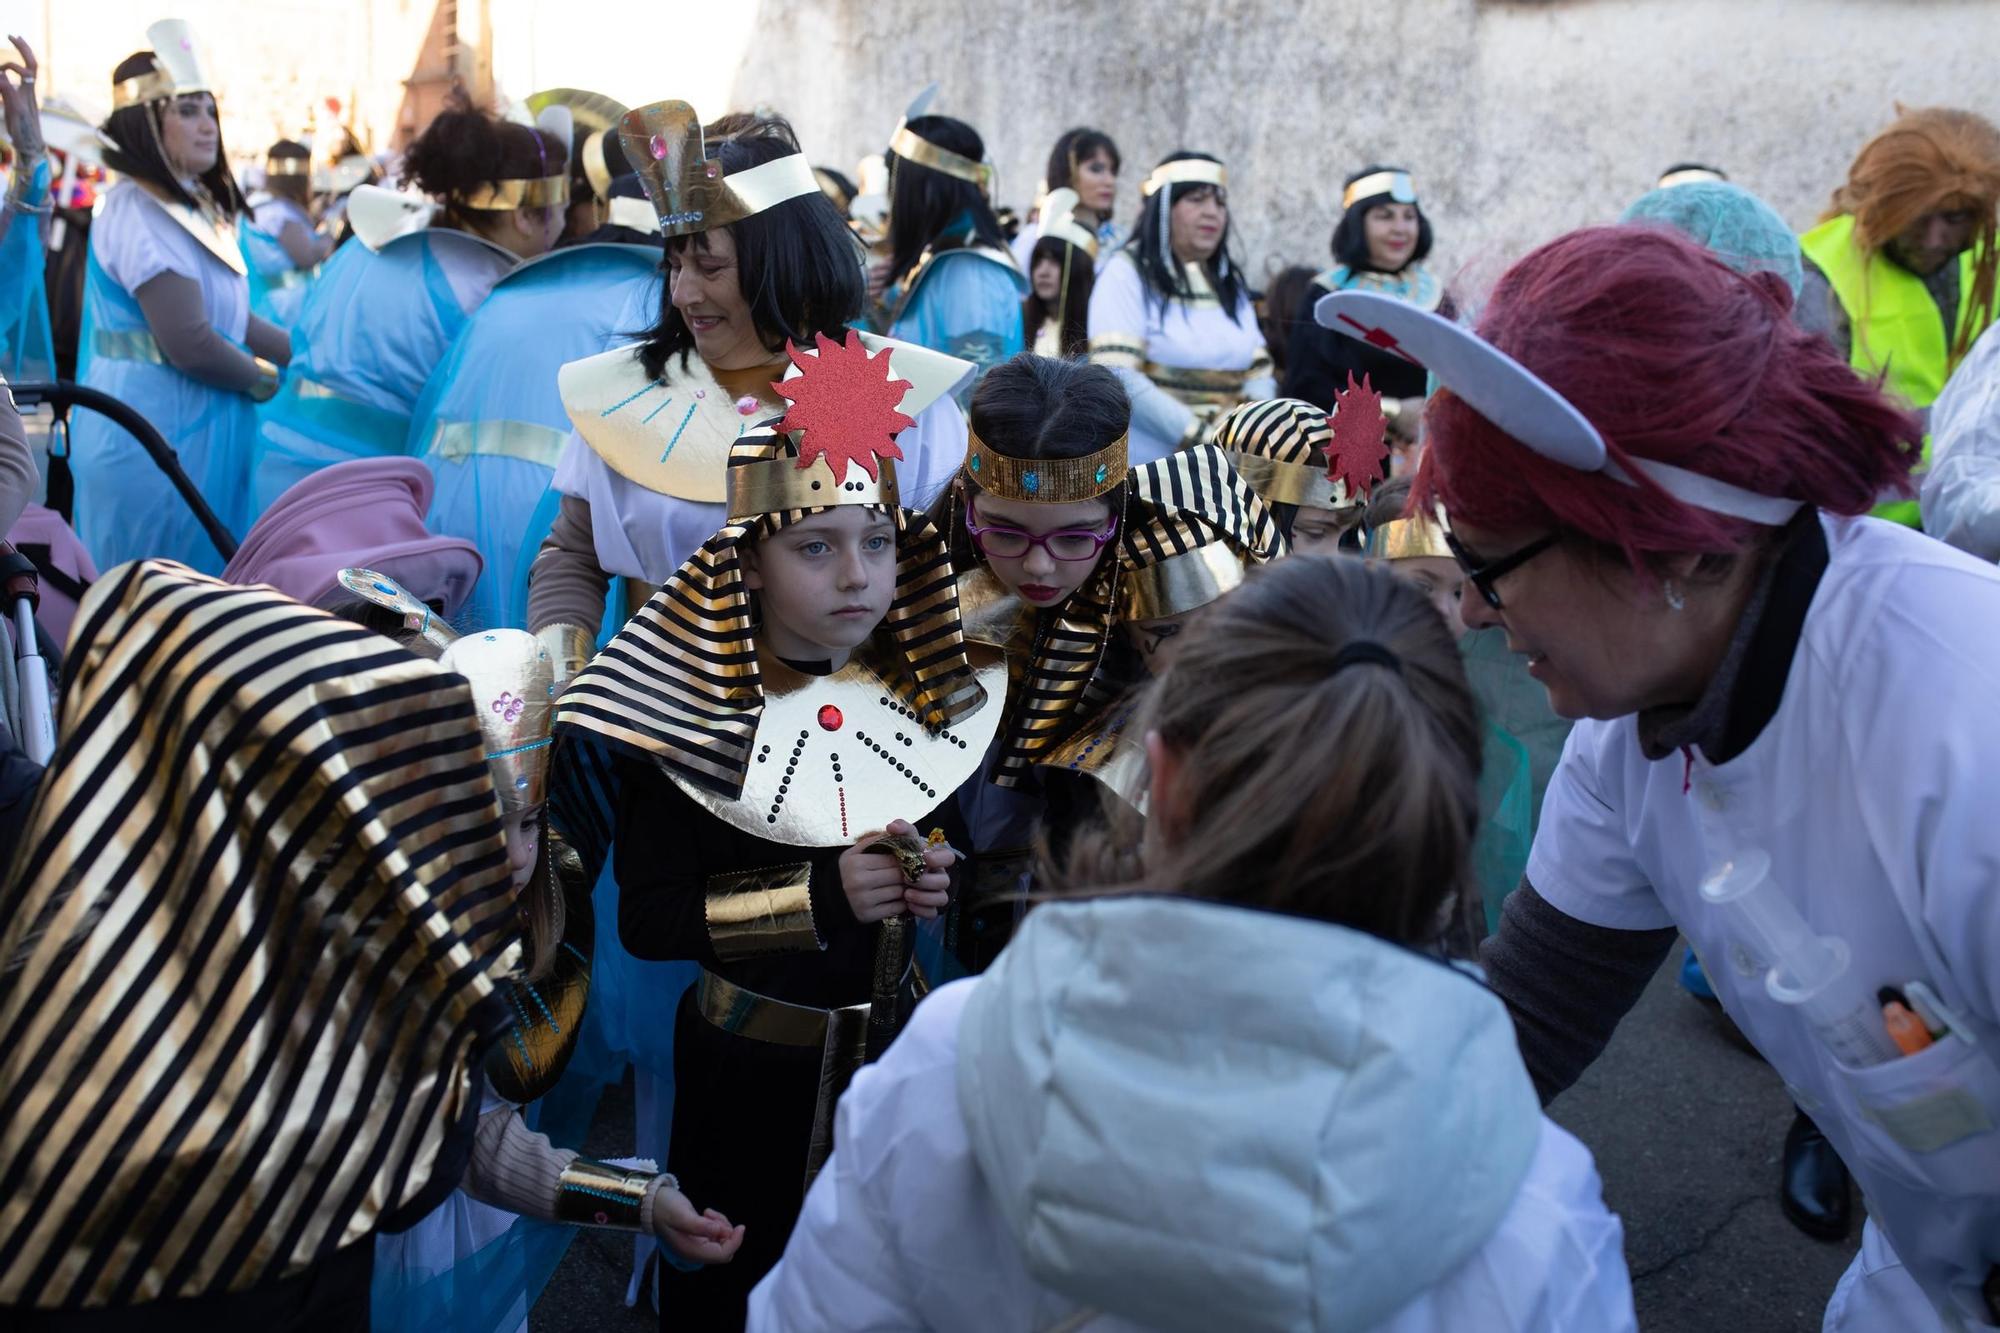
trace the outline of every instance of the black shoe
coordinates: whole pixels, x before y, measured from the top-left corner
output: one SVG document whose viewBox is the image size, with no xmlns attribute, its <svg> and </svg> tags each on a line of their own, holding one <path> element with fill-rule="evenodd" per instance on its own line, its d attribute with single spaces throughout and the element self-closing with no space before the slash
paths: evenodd
<svg viewBox="0 0 2000 1333">
<path fill-rule="evenodd" d="M 1784 1215 L 1801 1231 L 1816 1239 L 1832 1242 L 1845 1240 L 1850 1228 L 1849 1173 L 1835 1150 L 1813 1122 L 1801 1110 L 1786 1135 L 1782 1166 L 1780 1200 Z"/>
</svg>

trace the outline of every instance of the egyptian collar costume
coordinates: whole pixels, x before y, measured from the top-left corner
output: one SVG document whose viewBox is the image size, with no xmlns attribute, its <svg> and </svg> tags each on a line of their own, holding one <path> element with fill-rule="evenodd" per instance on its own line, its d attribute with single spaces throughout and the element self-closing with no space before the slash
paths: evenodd
<svg viewBox="0 0 2000 1333">
<path fill-rule="evenodd" d="M 891 329 L 900 321 L 924 281 L 938 260 L 947 255 L 969 255 L 1000 266 L 1019 283 L 1023 276 L 1010 251 L 988 244 L 978 237 L 974 228 L 968 223 L 961 229 L 950 231 L 934 239 L 921 253 L 909 270 L 897 278 L 886 295 L 880 326 Z"/>
<path fill-rule="evenodd" d="M 992 781 L 1002 787 L 1019 787 L 1031 767 L 1069 728 L 1096 674 L 1113 622 L 1120 563 L 1102 556 L 1089 579 L 1059 606 L 1038 611 L 1007 591 L 987 567 L 967 532 L 964 488 L 955 488 L 951 505 L 954 565 L 959 571 L 959 596 L 968 638 L 1006 651 L 1009 674 L 1007 717 L 1002 725 L 1004 737 Z M 1084 457 L 1059 460 L 1021 460 L 994 451 L 969 427 L 965 475 L 982 493 L 1021 503 L 1064 504 L 1122 497 L 1128 476 L 1127 435 Z"/>
<path fill-rule="evenodd" d="M 0 951 L 10 962 L 0 1002 L 0 1306 L 102 1307 L 242 1292 L 306 1272 L 395 1218 L 421 1216 L 457 1185 L 447 1146 L 479 1107 L 471 1069 L 505 1021 L 497 991 L 514 939 L 507 860 L 474 706 L 464 680 L 370 632 L 261 587 L 226 585 L 165 561 L 122 565 L 85 597 L 72 643 L 64 713 L 73 725 L 49 767 L 0 905 Z"/>
<path fill-rule="evenodd" d="M 1286 543 L 1265 503 L 1234 469 L 1222 448 L 1200 444 L 1131 470 L 1127 520 L 1118 537 L 1117 561 L 1122 573 L 1117 593 L 1116 616 L 1123 623 L 1161 620 L 1198 611 L 1240 584 L 1248 569 L 1282 555 Z M 1099 710 L 1092 722 L 1076 730 L 1041 761 L 1043 768 L 1086 774 L 1133 807 L 1143 810 L 1143 753 L 1121 736 L 1132 711 L 1130 699 L 1120 699 Z"/>
<path fill-rule="evenodd" d="M 969 661 L 944 539 L 927 518 L 898 504 L 893 436 L 910 422 L 896 406 L 911 386 L 895 379 L 890 353 L 870 353 L 859 334 L 840 345 L 822 336 L 817 353 L 790 350 L 798 375 L 778 385 L 792 405 L 775 434 L 749 435 L 731 445 L 727 470 L 730 521 L 675 573 L 561 696 L 557 721 L 661 766 L 684 792 L 731 825 L 760 838 L 800 846 L 843 846 L 865 829 L 882 827 L 911 808 L 912 795 L 935 805 L 977 770 L 1001 710 L 982 706 L 1005 684 L 997 654 Z M 740 547 L 839 505 L 869 505 L 895 520 L 899 558 L 896 597 L 878 633 L 841 670 L 825 676 L 807 676 L 757 647 L 752 600 L 742 578 Z"/>
<path fill-rule="evenodd" d="M 1233 468 L 1266 504 L 1284 504 L 1332 512 L 1346 525 L 1356 521 L 1376 483 L 1385 475 L 1389 453 L 1380 395 L 1368 387 L 1366 376 L 1357 384 L 1350 375 L 1350 387 L 1337 393 L 1333 414 L 1303 400 L 1286 398 L 1242 404 L 1217 420 L 1209 438 L 1225 452 Z"/>
<path fill-rule="evenodd" d="M 113 111 L 142 106 L 162 160 L 166 159 L 160 138 L 162 118 L 177 96 L 214 91 L 201 46 L 192 28 L 184 20 L 166 19 L 149 25 L 146 36 L 156 62 L 153 70 L 113 84 Z M 197 183 L 191 192 L 197 203 L 191 207 L 163 186 L 135 177 L 133 183 L 220 263 L 240 276 L 247 276 L 247 265 L 238 242 L 236 226 Z"/>
<path fill-rule="evenodd" d="M 732 447 L 767 415 L 757 394 L 731 396 L 697 355 L 672 359 L 658 379 L 647 376 L 632 345 L 566 364 L 558 374 L 558 388 L 569 419 L 589 447 L 618 475 L 650 491 L 696 502 L 719 503 L 728 500 L 727 476 Z M 629 111 L 620 122 L 621 141 L 643 184 L 663 237 L 689 235 L 743 220 L 788 200 L 820 190 L 804 154 L 791 154 L 731 175 L 706 154 L 702 127 L 686 102 L 667 101 Z M 890 373 L 908 385 L 896 410 L 912 419 L 959 384 L 972 369 L 969 363 L 899 341 L 862 334 L 870 352 L 890 351 Z"/>
</svg>

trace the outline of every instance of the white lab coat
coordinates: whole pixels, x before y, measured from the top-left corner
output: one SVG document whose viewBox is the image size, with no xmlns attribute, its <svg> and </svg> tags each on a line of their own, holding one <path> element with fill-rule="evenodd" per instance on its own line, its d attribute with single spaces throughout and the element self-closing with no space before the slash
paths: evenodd
<svg viewBox="0 0 2000 1333">
<path fill-rule="evenodd" d="M 1678 926 L 1699 954 L 1721 1003 L 1831 1140 L 1861 1186 L 1871 1215 L 1863 1250 L 1827 1311 L 1826 1328 L 1860 1332 L 1947 1328 L 1938 1311 L 1951 1309 L 1979 1328 L 1979 1285 L 2000 1251 L 2000 859 L 2000 572 L 1913 531 L 1878 520 L 1822 518 L 1830 559 L 1807 614 L 1777 711 L 1747 751 L 1721 766 L 1679 753 L 1654 763 L 1642 754 L 1633 717 L 1577 724 L 1549 788 L 1527 876 L 1544 898 L 1573 918 L 1624 930 Z M 1752 848 L 1770 854 L 1774 881 L 1819 934 L 1842 938 L 1867 989 L 1924 980 L 1960 1015 L 1969 1041 L 1950 1036 L 1916 1055 L 1856 1069 L 1837 1061 L 1797 1012 L 1767 996 L 1763 960 L 1698 893 L 1710 869 Z"/>
<path fill-rule="evenodd" d="M 1987 561 L 2000 560 L 2000 335 L 2000 324 L 1982 334 L 1931 407 L 1932 460 L 1919 492 L 1924 531 Z"/>
<path fill-rule="evenodd" d="M 1165 896 L 1048 904 L 1030 914 L 991 972 L 932 993 L 881 1062 L 860 1072 L 839 1104 L 835 1153 L 811 1190 L 782 1261 L 751 1294 L 749 1327 L 761 1333 L 909 1330 L 1045 1333 L 1046 1329 L 1352 1333 L 1617 1333 L 1635 1328 L 1619 1223 L 1604 1207 L 1589 1151 L 1540 1114 L 1504 1009 L 1491 993 L 1450 967 L 1351 930 L 1287 916 Z"/>
</svg>

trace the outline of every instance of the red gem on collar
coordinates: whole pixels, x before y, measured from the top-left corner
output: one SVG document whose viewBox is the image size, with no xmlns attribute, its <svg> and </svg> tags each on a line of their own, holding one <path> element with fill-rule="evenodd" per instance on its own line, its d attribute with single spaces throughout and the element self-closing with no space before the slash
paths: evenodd
<svg viewBox="0 0 2000 1333">
<path fill-rule="evenodd" d="M 841 712 L 836 706 L 829 704 L 823 706 L 818 710 L 817 719 L 819 726 L 823 729 L 830 732 L 840 730 L 844 720 Z"/>
</svg>

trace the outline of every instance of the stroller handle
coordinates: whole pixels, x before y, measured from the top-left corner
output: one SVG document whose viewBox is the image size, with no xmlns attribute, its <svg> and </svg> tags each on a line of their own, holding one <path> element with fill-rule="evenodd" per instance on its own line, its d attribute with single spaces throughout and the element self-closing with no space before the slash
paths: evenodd
<svg viewBox="0 0 2000 1333">
<path fill-rule="evenodd" d="M 66 417 L 71 408 L 82 407 L 106 417 L 134 436 L 184 500 L 226 563 L 236 553 L 238 544 L 184 470 L 174 449 L 148 419 L 124 402 L 91 387 L 64 380 L 10 384 L 16 403 L 23 407 L 48 404 L 58 417 Z"/>
</svg>

